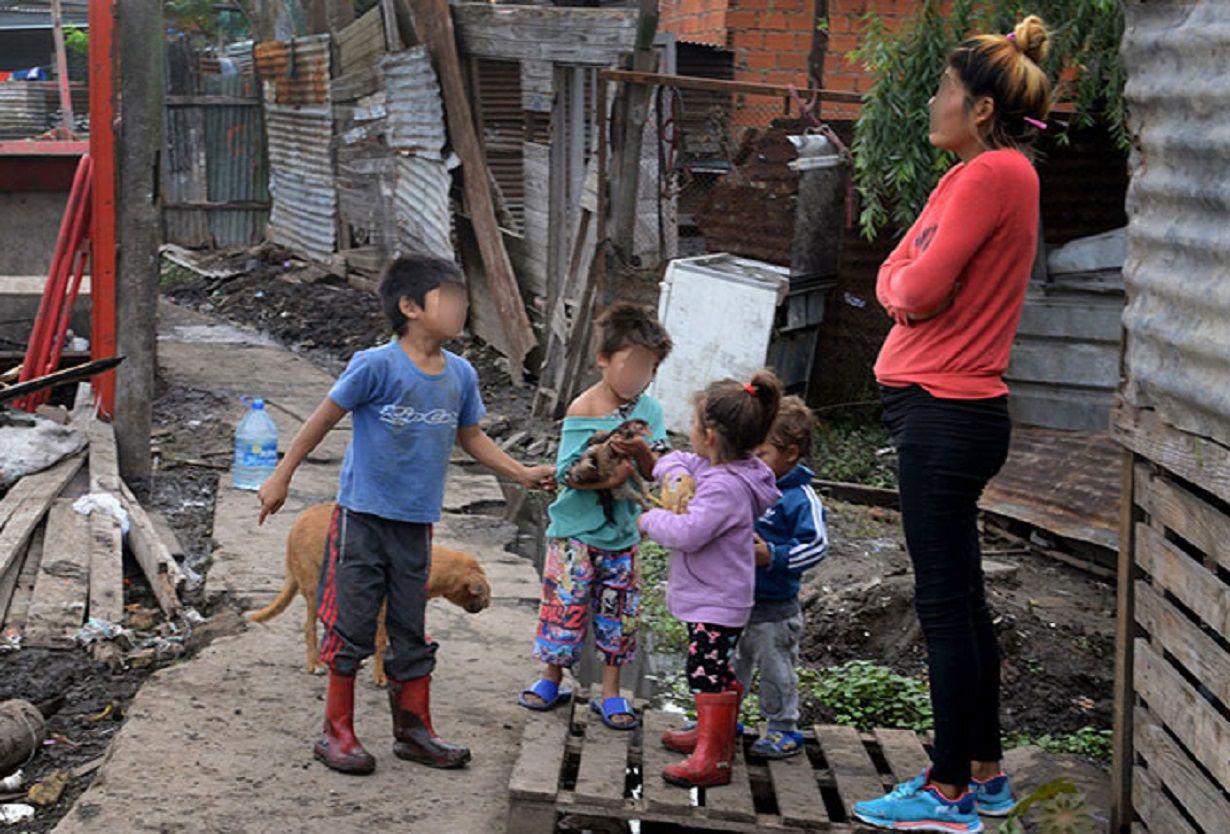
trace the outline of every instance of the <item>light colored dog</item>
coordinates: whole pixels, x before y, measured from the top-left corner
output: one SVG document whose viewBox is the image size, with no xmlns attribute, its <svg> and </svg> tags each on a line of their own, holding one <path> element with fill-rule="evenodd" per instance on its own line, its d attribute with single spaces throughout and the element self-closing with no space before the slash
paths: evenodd
<svg viewBox="0 0 1230 834">
<path fill-rule="evenodd" d="M 331 503 L 312 506 L 298 515 L 287 539 L 285 583 L 279 595 L 267 606 L 248 617 L 255 622 L 264 622 L 282 613 L 299 593 L 307 603 L 304 630 L 307 669 L 310 673 L 321 667 L 317 631 L 317 589 L 325 552 L 326 539 L 335 505 Z M 470 613 L 478 613 L 490 605 L 491 589 L 482 565 L 472 555 L 433 544 L 428 587 L 429 598 L 442 597 Z M 379 612 L 372 680 L 380 687 L 387 682 L 382 661 L 388 642 L 385 620 L 385 603 Z"/>
</svg>

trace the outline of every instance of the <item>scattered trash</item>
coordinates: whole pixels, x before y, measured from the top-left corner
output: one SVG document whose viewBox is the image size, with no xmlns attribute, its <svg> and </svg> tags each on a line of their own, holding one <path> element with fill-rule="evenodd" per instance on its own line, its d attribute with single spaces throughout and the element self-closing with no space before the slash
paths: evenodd
<svg viewBox="0 0 1230 834">
<path fill-rule="evenodd" d="M 86 718 L 87 723 L 97 723 L 108 719 L 121 720 L 123 711 L 122 707 L 118 701 L 111 701 L 101 711 Z"/>
<path fill-rule="evenodd" d="M 162 619 L 161 610 L 154 608 L 146 608 L 136 604 L 127 607 L 126 621 L 129 628 L 135 631 L 149 631 L 154 629 Z"/>
<path fill-rule="evenodd" d="M 7 825 L 11 825 L 28 820 L 34 816 L 35 810 L 32 806 L 24 804 L 14 803 L 0 805 L 0 823 Z"/>
<path fill-rule="evenodd" d="M 83 647 L 96 642 L 113 640 L 123 635 L 126 631 L 122 626 L 102 619 L 91 617 L 86 624 L 75 633 L 74 638 L 75 642 Z"/>
<path fill-rule="evenodd" d="M 72 508 L 79 514 L 88 516 L 95 512 L 101 512 L 112 517 L 119 522 L 122 534 L 127 535 L 131 526 L 129 515 L 115 495 L 108 493 L 97 492 L 85 495 L 75 501 Z"/>
<path fill-rule="evenodd" d="M 866 301 L 862 298 L 849 292 L 843 292 L 843 301 L 848 305 L 858 309 L 862 309 L 866 307 Z"/>
<path fill-rule="evenodd" d="M 29 801 L 41 807 L 46 807 L 55 804 L 60 798 L 71 779 L 71 774 L 66 770 L 55 770 L 30 788 L 27 795 Z"/>
<path fill-rule="evenodd" d="M 46 747 L 64 747 L 70 749 L 77 749 L 80 745 L 72 741 L 66 736 L 62 734 L 56 734 L 47 738 L 42 744 Z"/>
<path fill-rule="evenodd" d="M 22 646 L 22 640 L 20 632 L 15 627 L 9 627 L 0 632 L 0 653 L 12 652 L 20 650 Z"/>
<path fill-rule="evenodd" d="M 23 771 L 19 769 L 3 779 L 0 779 L 0 790 L 7 792 L 15 791 L 21 788 L 24 778 Z"/>
<path fill-rule="evenodd" d="M 81 451 L 88 441 L 83 433 L 72 427 L 60 425 L 51 419 L 34 415 L 19 415 L 6 413 L 6 425 L 0 425 L 0 488 L 8 487 L 22 477 L 46 469 L 64 458 Z"/>
</svg>

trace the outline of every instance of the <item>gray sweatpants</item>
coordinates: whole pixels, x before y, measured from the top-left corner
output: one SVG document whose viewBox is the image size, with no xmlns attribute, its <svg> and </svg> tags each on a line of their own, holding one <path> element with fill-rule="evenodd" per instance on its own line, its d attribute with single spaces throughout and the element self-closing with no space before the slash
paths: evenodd
<svg viewBox="0 0 1230 834">
<path fill-rule="evenodd" d="M 800 612 L 787 619 L 775 622 L 749 623 L 744 630 L 736 648 L 734 667 L 737 678 L 746 691 L 750 691 L 750 685 L 754 670 L 758 668 L 760 673 L 759 694 L 761 712 L 765 716 L 770 731 L 796 731 L 799 714 L 798 681 L 796 670 L 798 664 L 800 640 L 803 628 L 803 618 Z"/>
<path fill-rule="evenodd" d="M 318 591 L 318 611 L 326 632 L 319 659 L 339 674 L 353 675 L 363 660 L 374 653 L 379 607 L 387 599 L 386 625 L 389 641 L 384 660 L 386 674 L 393 680 L 402 681 L 422 677 L 433 672 L 437 645 L 425 632 L 425 611 L 430 564 L 431 525 L 396 521 L 337 507 L 332 518 Z"/>
</svg>

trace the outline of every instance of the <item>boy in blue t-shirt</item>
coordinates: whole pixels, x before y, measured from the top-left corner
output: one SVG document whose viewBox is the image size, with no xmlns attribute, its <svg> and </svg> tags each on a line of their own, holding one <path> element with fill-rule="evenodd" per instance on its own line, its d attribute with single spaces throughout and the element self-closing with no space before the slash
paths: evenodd
<svg viewBox="0 0 1230 834">
<path fill-rule="evenodd" d="M 385 659 L 397 757 L 437 767 L 462 767 L 471 758 L 468 748 L 443 742 L 433 731 L 429 707 L 429 686 L 437 645 L 426 636 L 424 620 L 430 561 L 431 525 L 440 518 L 448 461 L 455 441 L 478 462 L 528 488 L 554 489 L 553 466 L 526 467 L 503 452 L 477 425 L 485 413 L 474 368 L 464 359 L 441 347 L 461 334 L 468 310 L 463 273 L 452 263 L 432 256 L 399 257 L 389 267 L 380 284 L 380 300 L 396 336 L 386 345 L 357 353 L 328 395 L 297 433 L 280 464 L 259 491 L 261 523 L 284 504 L 294 470 L 348 411 L 353 415 L 352 440 L 346 452 L 318 590 L 319 615 L 327 630 L 320 657 L 329 667 L 323 738 L 316 743 L 313 754 L 332 770 L 366 775 L 374 770 L 375 760 L 356 739 L 353 727 L 354 679 L 361 661 L 373 653 L 378 613 L 386 596 L 389 645 Z"/>
<path fill-rule="evenodd" d="M 624 302 L 611 307 L 598 322 L 601 336 L 596 358 L 602 377 L 571 404 L 563 422 L 557 461 L 558 480 L 565 486 L 550 507 L 542 598 L 532 655 L 544 663 L 541 677 L 519 695 L 518 702 L 530 710 L 548 710 L 568 700 L 570 691 L 560 686 L 564 669 L 573 667 L 580 658 L 588 626 L 592 624 L 598 656 L 603 664 L 602 697 L 591 699 L 591 707 L 613 729 L 630 730 L 636 726 L 635 713 L 619 691 L 620 669 L 634 658 L 640 598 L 637 558 L 640 535 L 636 525 L 642 506 L 630 498 L 603 501 L 599 492 L 620 487 L 638 470 L 642 478 L 651 479 L 656 456 L 667 447 L 662 407 L 656 400 L 643 392 L 672 346 L 665 329 L 648 310 Z M 628 441 L 613 438 L 612 443 L 627 459 L 606 483 L 577 483 L 570 474 L 597 432 L 610 432 L 629 420 L 644 421 L 648 435 Z"/>
<path fill-rule="evenodd" d="M 798 729 L 799 710 L 797 669 L 803 618 L 798 598 L 801 575 L 825 559 L 829 550 L 825 510 L 811 483 L 815 474 L 802 462 L 811 451 L 814 416 L 801 399 L 793 396 L 784 398 L 766 441 L 756 453 L 774 472 L 782 498 L 755 523 L 756 580 L 754 605 L 749 622 L 738 643 L 734 664 L 737 677 L 745 692 L 757 667 L 760 674 L 760 708 L 767 721 L 767 734 L 751 746 L 754 753 L 767 758 L 785 758 L 803 750 L 803 738 Z"/>
</svg>

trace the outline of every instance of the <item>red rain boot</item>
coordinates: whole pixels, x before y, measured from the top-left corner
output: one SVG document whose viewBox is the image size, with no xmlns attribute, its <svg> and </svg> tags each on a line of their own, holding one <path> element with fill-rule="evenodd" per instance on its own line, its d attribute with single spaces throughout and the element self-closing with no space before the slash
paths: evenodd
<svg viewBox="0 0 1230 834">
<path fill-rule="evenodd" d="M 688 787 L 711 787 L 729 784 L 731 777 L 731 766 L 735 750 L 735 728 L 738 716 L 739 698 L 734 690 L 719 693 L 700 693 L 696 695 L 697 723 L 698 738 L 695 751 L 684 761 L 666 766 L 663 771 L 663 777 L 668 783 Z"/>
<path fill-rule="evenodd" d="M 323 737 L 314 745 L 314 756 L 329 768 L 344 773 L 363 775 L 371 774 L 375 768 L 375 760 L 363 747 L 354 734 L 353 723 L 355 678 L 353 674 L 349 676 L 330 671 L 328 676 Z"/>
<path fill-rule="evenodd" d="M 472 758 L 468 747 L 446 743 L 436 735 L 431 722 L 429 697 L 430 675 L 405 681 L 388 680 L 389 699 L 393 717 L 395 743 L 392 751 L 399 758 L 424 764 L 433 767 L 447 769 L 463 767 Z"/>
<path fill-rule="evenodd" d="M 698 736 L 696 722 L 688 722 L 681 727 L 665 731 L 661 737 L 662 744 L 668 749 L 679 753 L 690 754 L 695 750 Z M 731 690 L 736 691 L 741 706 L 744 691 L 743 685 L 736 680 L 731 686 Z M 736 728 L 736 737 L 740 734 Z"/>
</svg>

